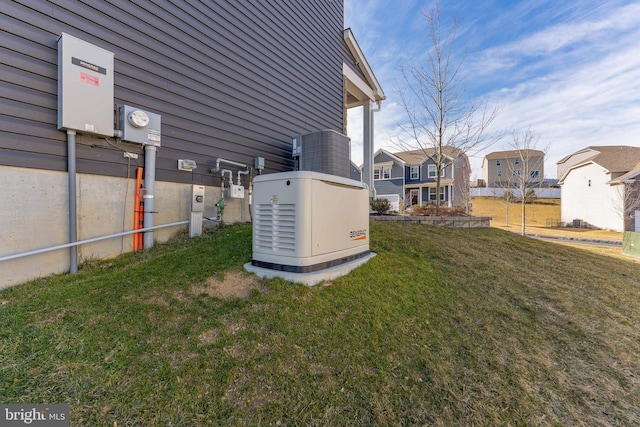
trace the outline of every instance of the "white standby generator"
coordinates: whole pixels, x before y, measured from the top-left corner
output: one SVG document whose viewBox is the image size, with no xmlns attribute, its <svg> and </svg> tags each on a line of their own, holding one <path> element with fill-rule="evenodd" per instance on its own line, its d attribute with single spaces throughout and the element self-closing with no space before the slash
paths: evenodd
<svg viewBox="0 0 640 427">
<path fill-rule="evenodd" d="M 274 271 L 293 273 L 311 273 L 363 259 L 367 260 L 374 255 L 369 250 L 369 188 L 361 182 L 338 176 L 309 171 L 294 171 L 257 176 L 254 181 L 253 252 L 251 266 Z"/>
</svg>

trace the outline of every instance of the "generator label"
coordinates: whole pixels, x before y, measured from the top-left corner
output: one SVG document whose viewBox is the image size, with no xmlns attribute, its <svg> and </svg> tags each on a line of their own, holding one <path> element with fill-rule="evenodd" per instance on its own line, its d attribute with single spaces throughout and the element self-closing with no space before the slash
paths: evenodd
<svg viewBox="0 0 640 427">
<path fill-rule="evenodd" d="M 80 75 L 80 79 L 82 82 L 90 84 L 95 86 L 99 86 L 99 78 L 88 74 L 81 71 Z"/>
<path fill-rule="evenodd" d="M 352 241 L 365 240 L 366 240 L 367 236 L 367 230 L 365 229 L 362 229 L 358 230 L 354 230 L 350 231 L 350 238 Z"/>
<path fill-rule="evenodd" d="M 107 71 L 106 68 L 93 64 L 75 57 L 72 57 L 72 64 L 82 67 L 101 74 L 106 75 L 107 75 Z"/>
</svg>

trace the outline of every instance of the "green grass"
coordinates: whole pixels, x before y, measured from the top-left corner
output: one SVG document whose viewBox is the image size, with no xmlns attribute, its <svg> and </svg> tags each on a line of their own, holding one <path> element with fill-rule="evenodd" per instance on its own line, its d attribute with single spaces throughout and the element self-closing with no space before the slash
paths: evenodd
<svg viewBox="0 0 640 427">
<path fill-rule="evenodd" d="M 640 424 L 640 264 L 523 237 L 496 229 L 446 229 L 417 225 L 372 222 L 371 247 L 379 255 L 349 275 L 312 289 L 277 279 L 262 282 L 245 298 L 220 299 L 207 292 L 210 277 L 231 276 L 251 257 L 251 227 L 230 226 L 195 239 L 179 239 L 144 252 L 84 266 L 76 276 L 52 276 L 0 292 L 0 403 L 70 403 L 72 425 L 94 426 L 157 425 L 187 426 L 232 425 L 636 425 Z"/>
</svg>

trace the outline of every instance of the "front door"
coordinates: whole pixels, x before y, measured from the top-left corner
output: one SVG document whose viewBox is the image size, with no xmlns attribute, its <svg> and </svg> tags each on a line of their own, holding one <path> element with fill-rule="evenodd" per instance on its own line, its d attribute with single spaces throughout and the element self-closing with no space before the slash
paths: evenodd
<svg viewBox="0 0 640 427">
<path fill-rule="evenodd" d="M 419 190 L 417 189 L 413 189 L 411 190 L 410 191 L 410 204 L 411 206 L 416 205 L 418 205 L 419 201 Z"/>
</svg>

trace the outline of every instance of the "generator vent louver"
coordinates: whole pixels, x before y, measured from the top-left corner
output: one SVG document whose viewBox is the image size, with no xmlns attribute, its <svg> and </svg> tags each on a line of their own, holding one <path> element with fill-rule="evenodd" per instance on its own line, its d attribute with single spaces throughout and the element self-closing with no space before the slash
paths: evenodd
<svg viewBox="0 0 640 427">
<path fill-rule="evenodd" d="M 296 248 L 296 242 L 295 223 L 296 213 L 295 204 L 260 204 L 255 206 L 254 231 L 255 244 L 257 248 L 276 252 L 289 253 L 295 252 Z"/>
</svg>

